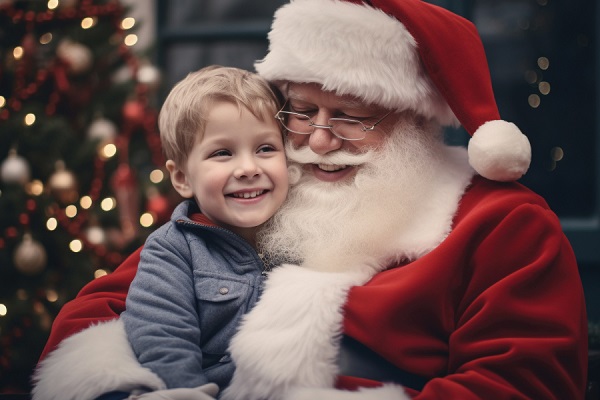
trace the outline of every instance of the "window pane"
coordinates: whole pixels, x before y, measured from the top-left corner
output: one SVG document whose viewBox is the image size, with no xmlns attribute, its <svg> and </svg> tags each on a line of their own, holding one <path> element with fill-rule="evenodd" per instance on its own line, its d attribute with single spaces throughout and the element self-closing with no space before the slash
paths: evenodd
<svg viewBox="0 0 600 400">
<path fill-rule="evenodd" d="M 180 28 L 195 27 L 198 23 L 207 22 L 213 23 L 224 22 L 229 22 L 256 19 L 266 19 L 271 21 L 275 10 L 281 5 L 287 2 L 284 0 L 262 0 L 258 1 L 238 0 L 170 0 L 167 3 L 168 8 L 166 18 L 167 26 Z"/>
<path fill-rule="evenodd" d="M 186 76 L 189 72 L 210 64 L 216 64 L 254 70 L 254 61 L 263 58 L 267 51 L 267 43 L 266 36 L 272 22 L 273 14 L 278 7 L 286 2 L 286 0 L 261 0 L 260 2 L 244 0 L 159 0 L 161 14 L 158 19 L 159 59 L 161 67 L 165 72 L 163 90 L 167 91 L 177 82 Z"/>
<path fill-rule="evenodd" d="M 498 104 L 503 119 L 515 122 L 530 139 L 533 149 L 532 167 L 522 182 L 544 196 L 560 217 L 588 217 L 596 211 L 597 151 L 598 129 L 596 125 L 597 93 L 596 73 L 598 69 L 595 53 L 597 39 L 595 33 L 596 0 L 572 0 L 565 2 L 542 0 L 514 0 L 508 1 L 480 0 L 475 2 L 472 17 L 480 32 L 487 54 Z"/>
<path fill-rule="evenodd" d="M 253 71 L 254 67 L 253 65 L 256 60 L 264 57 L 267 51 L 267 45 L 266 41 L 259 41 L 253 42 L 229 40 L 206 43 L 198 42 L 174 44 L 167 48 L 165 58 L 167 75 L 165 85 L 168 88 L 172 87 L 175 83 L 184 78 L 188 73 L 201 67 L 213 64 L 228 66 L 233 66 Z"/>
</svg>

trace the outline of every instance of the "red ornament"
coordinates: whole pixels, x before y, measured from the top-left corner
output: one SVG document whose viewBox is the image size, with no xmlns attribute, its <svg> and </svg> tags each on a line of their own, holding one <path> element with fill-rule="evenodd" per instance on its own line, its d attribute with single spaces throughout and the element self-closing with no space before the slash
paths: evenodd
<svg viewBox="0 0 600 400">
<path fill-rule="evenodd" d="M 26 34 L 23 39 L 22 42 L 22 47 L 24 51 L 26 56 L 31 56 L 35 55 L 37 47 L 37 45 L 36 40 L 33 34 Z"/>
<path fill-rule="evenodd" d="M 153 215 L 156 224 L 163 224 L 169 220 L 172 210 L 172 208 L 167 198 L 161 194 L 156 194 L 149 197 L 147 203 L 147 211 Z"/>
<path fill-rule="evenodd" d="M 123 118 L 125 122 L 135 126 L 143 125 L 145 118 L 145 107 L 141 102 L 137 101 L 129 101 L 124 104 L 122 112 Z"/>
<path fill-rule="evenodd" d="M 139 192 L 135 176 L 128 164 L 122 162 L 118 167 L 113 176 L 111 182 L 116 198 L 122 232 L 126 241 L 134 239 L 138 231 L 139 207 Z"/>
</svg>

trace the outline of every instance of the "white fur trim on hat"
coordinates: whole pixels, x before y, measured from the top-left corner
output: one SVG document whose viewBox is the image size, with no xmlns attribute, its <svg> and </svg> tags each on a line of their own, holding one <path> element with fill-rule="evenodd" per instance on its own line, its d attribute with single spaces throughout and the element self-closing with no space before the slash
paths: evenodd
<svg viewBox="0 0 600 400">
<path fill-rule="evenodd" d="M 488 179 L 498 181 L 510 181 L 517 180 L 526 173 L 529 167 L 531 158 L 531 147 L 529 141 L 516 125 L 502 120 L 487 121 L 476 130 L 469 142 L 468 151 L 470 165 L 482 176 Z"/>
<path fill-rule="evenodd" d="M 424 70 L 417 51 L 417 45 L 413 37 L 399 20 L 379 10 L 368 6 L 333 0 L 295 0 L 277 10 L 269 37 L 269 51 L 265 58 L 254 65 L 258 73 L 270 81 L 288 81 L 321 84 L 325 90 L 334 91 L 339 95 L 347 94 L 356 96 L 371 104 L 378 104 L 388 109 L 399 110 L 411 109 L 444 125 L 457 125 L 457 120 L 449 106 L 432 83 Z"/>
</svg>

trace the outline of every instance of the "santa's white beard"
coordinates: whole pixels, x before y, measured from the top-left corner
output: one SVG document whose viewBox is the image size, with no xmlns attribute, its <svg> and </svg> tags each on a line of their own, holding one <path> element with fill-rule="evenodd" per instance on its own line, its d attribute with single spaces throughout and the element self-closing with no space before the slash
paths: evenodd
<svg viewBox="0 0 600 400">
<path fill-rule="evenodd" d="M 421 249 L 403 249 L 396 240 L 400 232 L 405 233 L 418 223 L 414 217 L 420 205 L 434 189 L 435 179 L 431 179 L 438 170 L 435 166 L 437 160 L 444 157 L 443 144 L 440 127 L 413 119 L 407 119 L 399 122 L 387 139 L 383 147 L 358 156 L 350 154 L 335 154 L 336 160 L 318 156 L 306 148 L 298 149 L 287 148 L 292 172 L 301 174 L 292 188 L 284 205 L 259 233 L 258 242 L 259 248 L 273 260 L 298 263 L 308 268 L 324 271 L 343 271 L 360 265 L 380 270 L 394 262 L 412 258 Z M 359 159 L 356 163 L 361 164 L 355 177 L 350 181 L 332 183 L 318 180 L 309 172 L 304 172 L 299 166 L 310 163 L 353 164 L 353 157 Z"/>
</svg>

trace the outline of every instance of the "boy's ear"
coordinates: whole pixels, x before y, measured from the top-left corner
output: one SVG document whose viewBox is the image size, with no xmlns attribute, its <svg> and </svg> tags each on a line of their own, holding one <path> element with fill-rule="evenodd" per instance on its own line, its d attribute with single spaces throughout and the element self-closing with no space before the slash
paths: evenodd
<svg viewBox="0 0 600 400">
<path fill-rule="evenodd" d="M 184 171 L 178 167 L 176 163 L 172 160 L 167 160 L 166 167 L 169 172 L 172 184 L 175 189 L 182 197 L 187 198 L 193 198 L 193 193 L 188 181 L 187 177 Z"/>
</svg>

